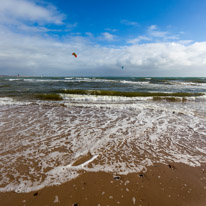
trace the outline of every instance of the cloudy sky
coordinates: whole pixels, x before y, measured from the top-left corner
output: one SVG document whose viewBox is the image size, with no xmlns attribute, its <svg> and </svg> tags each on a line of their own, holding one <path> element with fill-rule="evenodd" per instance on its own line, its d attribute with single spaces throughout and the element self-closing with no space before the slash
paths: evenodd
<svg viewBox="0 0 206 206">
<path fill-rule="evenodd" d="M 0 75 L 12 75 L 59 76 L 206 76 L 206 0 L 77 0 L 0 0 Z M 72 57 L 72 52 L 77 52 L 78 58 Z M 123 70 L 120 68 L 124 66 Z"/>
</svg>

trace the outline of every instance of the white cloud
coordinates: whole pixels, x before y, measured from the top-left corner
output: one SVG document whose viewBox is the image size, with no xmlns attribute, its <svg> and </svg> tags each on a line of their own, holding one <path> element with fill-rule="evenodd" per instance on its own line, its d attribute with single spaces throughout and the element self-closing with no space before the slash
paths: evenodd
<svg viewBox="0 0 206 206">
<path fill-rule="evenodd" d="M 67 23 L 66 26 L 67 30 L 66 28 L 66 31 L 70 31 L 74 28 L 77 27 L 78 23 L 76 22 L 72 24 Z"/>
<path fill-rule="evenodd" d="M 91 32 L 87 32 L 85 33 L 88 37 L 93 38 L 94 37 L 92 33 Z"/>
<path fill-rule="evenodd" d="M 160 38 L 167 36 L 168 32 L 162 31 L 160 31 L 158 30 L 156 25 L 151 25 L 148 29 L 148 35 L 154 37 L 162 37 Z"/>
<path fill-rule="evenodd" d="M 180 40 L 176 42 L 183 45 L 188 45 L 193 43 L 193 40 Z"/>
<path fill-rule="evenodd" d="M 157 29 L 157 26 L 156 25 L 152 25 L 150 26 L 149 26 L 148 30 L 153 30 Z"/>
<path fill-rule="evenodd" d="M 134 44 L 136 44 L 140 42 L 141 41 L 151 41 L 151 38 L 150 38 L 146 36 L 138 36 L 137 38 L 131 39 L 128 40 L 127 43 Z"/>
<path fill-rule="evenodd" d="M 153 30 L 149 32 L 149 35 L 155 37 L 164 37 L 168 34 L 166 33 L 168 32 L 156 31 Z"/>
<path fill-rule="evenodd" d="M 179 35 L 172 35 L 167 31 L 162 31 L 158 30 L 158 29 L 157 25 L 153 25 L 149 26 L 145 35 L 141 35 L 135 38 L 127 40 L 127 43 L 132 44 L 137 44 L 141 42 L 141 41 L 160 42 L 160 41 L 164 42 L 171 41 L 175 41 L 179 40 Z"/>
<path fill-rule="evenodd" d="M 104 30 L 111 32 L 117 32 L 119 30 L 115 29 L 107 28 Z"/>
<path fill-rule="evenodd" d="M 89 43 L 82 37 L 75 37 L 64 42 L 53 39 L 44 39 L 40 37 L 27 37 L 22 34 L 7 33 L 7 36 L 0 32 L 0 74 L 6 74 L 39 75 L 106 75 L 121 75 L 119 72 L 121 65 L 125 66 L 126 73 L 122 75 L 141 75 L 152 76 L 164 75 L 180 76 L 189 74 L 192 76 L 206 76 L 206 42 L 197 42 L 190 45 L 186 45 L 172 42 L 164 43 L 149 43 L 145 44 L 111 48 L 106 47 Z M 76 52 L 79 58 L 73 58 L 72 52 Z"/>
<path fill-rule="evenodd" d="M 112 34 L 108 32 L 104 32 L 104 34 L 103 32 L 99 39 L 101 40 L 112 41 L 116 40 L 117 36 Z"/>
<path fill-rule="evenodd" d="M 160 40 L 163 41 L 178 40 L 180 39 L 179 35 L 171 35 L 170 32 L 166 31 L 162 31 L 158 29 L 157 25 L 152 25 L 148 27 L 147 34 L 148 38 L 158 41 Z"/>
<path fill-rule="evenodd" d="M 130 21 L 124 19 L 123 21 L 122 19 L 120 23 L 128 26 L 138 26 L 140 25 L 136 22 Z"/>
<path fill-rule="evenodd" d="M 61 32 L 61 30 L 53 29 L 48 29 L 47 27 L 41 26 L 30 26 L 23 24 L 19 24 L 17 28 L 22 31 L 24 31 L 29 33 L 44 32 L 42 33 L 47 32 L 52 32 L 50 31 L 57 32 Z"/>
<path fill-rule="evenodd" d="M 34 1 L 22 0 L 0 0 L 0 22 L 3 23 L 16 24 L 19 20 L 36 22 L 42 24 L 46 23 L 50 23 L 60 25 L 58 24 L 63 24 L 64 15 L 59 13 L 56 8 L 50 5 L 51 6 L 44 7 L 35 3 Z"/>
</svg>

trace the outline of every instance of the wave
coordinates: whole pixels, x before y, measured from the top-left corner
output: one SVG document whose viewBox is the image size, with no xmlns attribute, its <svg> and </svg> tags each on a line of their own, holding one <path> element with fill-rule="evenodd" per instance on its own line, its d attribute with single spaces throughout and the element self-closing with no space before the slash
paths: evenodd
<svg viewBox="0 0 206 206">
<path fill-rule="evenodd" d="M 38 99 L 43 100 L 51 100 L 58 101 L 64 99 L 58 94 L 37 94 L 34 96 Z"/>
<path fill-rule="evenodd" d="M 23 81 L 28 82 L 69 82 L 67 80 L 63 80 L 59 79 L 60 80 L 54 79 L 23 79 Z"/>
<path fill-rule="evenodd" d="M 118 82 L 120 81 L 112 80 L 102 79 L 98 79 L 82 78 L 66 78 L 62 79 L 23 79 L 23 81 L 28 82 Z"/>
<path fill-rule="evenodd" d="M 151 83 L 148 81 L 129 81 L 124 80 L 120 81 L 121 83 L 126 84 L 135 84 L 142 85 Z"/>
<path fill-rule="evenodd" d="M 1 97 L 0 100 L 0 105 L 11 104 L 15 103 L 13 102 L 15 101 L 11 98 L 7 97 Z"/>
<path fill-rule="evenodd" d="M 10 97 L 0 97 L 0 105 L 27 105 L 31 103 L 27 101 L 19 101 L 14 99 Z"/>
<path fill-rule="evenodd" d="M 107 106 L 114 103 L 117 104 L 133 104 L 137 102 L 138 101 L 157 101 L 176 102 L 196 101 L 206 101 L 206 96 L 196 97 L 170 97 L 172 96 L 164 97 L 159 96 L 153 97 L 130 97 L 110 96 L 104 96 L 84 95 L 66 94 L 62 94 L 62 98 L 67 102 L 74 103 L 86 103 L 91 104 L 89 103 L 99 104 L 104 103 L 102 104 L 107 104 Z"/>
<path fill-rule="evenodd" d="M 138 101 L 159 101 L 176 102 L 197 101 L 206 101 L 206 95 L 203 93 L 162 93 L 136 92 L 129 92 L 109 91 L 105 91 L 77 90 L 67 90 L 63 92 L 65 93 L 60 93 L 62 98 L 67 102 L 78 103 L 86 103 L 99 104 L 103 103 L 108 105 L 113 103 L 118 104 L 126 103 L 127 104 L 133 104 L 137 102 Z"/>
<path fill-rule="evenodd" d="M 18 81 L 22 79 L 17 78 L 19 79 L 9 79 L 9 81 Z"/>
<path fill-rule="evenodd" d="M 188 82 L 180 81 L 170 81 L 172 82 L 168 82 L 168 84 L 173 85 L 189 86 L 202 86 L 200 87 L 204 86 L 202 87 L 206 86 L 206 82 L 204 83 L 205 82 L 199 83 L 201 82 L 196 82 L 186 81 Z"/>
<path fill-rule="evenodd" d="M 69 94 L 62 94 L 62 98 L 68 102 L 77 103 L 88 103 L 99 104 L 103 103 L 108 105 L 106 106 L 109 106 L 109 104 L 115 103 L 119 104 L 124 103 L 133 103 L 137 101 L 145 101 L 152 100 L 152 97 L 132 97 L 108 96 L 103 96 L 87 95 Z"/>
<path fill-rule="evenodd" d="M 182 85 L 195 85 L 199 86 L 206 85 L 206 79 L 204 78 L 151 78 L 150 81 L 150 83 L 157 84 L 162 84 L 175 85 L 173 84 Z"/>
<path fill-rule="evenodd" d="M 12 78 L 8 79 L 10 82 L 15 81 L 34 82 L 32 83 L 40 82 L 44 83 L 45 82 L 54 82 L 59 83 L 57 82 L 74 83 L 103 83 L 116 83 L 120 85 L 118 86 L 122 86 L 119 84 L 126 85 L 138 85 L 142 86 L 155 85 L 172 85 L 183 86 L 184 88 L 188 86 L 192 86 L 198 87 L 196 86 L 205 87 L 206 85 L 206 79 L 202 78 L 197 78 L 199 79 L 193 78 L 161 78 L 143 77 L 145 78 L 135 77 L 132 78 L 128 77 L 124 77 L 120 78 L 114 77 L 85 77 L 58 77 L 60 78 L 54 77 L 40 77 L 26 78 L 20 77 L 22 78 Z"/>
<path fill-rule="evenodd" d="M 202 96 L 206 94 L 204 93 L 193 93 L 179 92 L 175 93 L 151 92 L 124 92 L 120 91 L 104 90 L 85 90 L 77 89 L 75 90 L 62 90 L 58 91 L 59 93 L 68 94 L 75 94 L 88 95 L 105 96 L 116 96 L 133 97 L 147 97 L 164 96 L 181 97 L 185 97 Z"/>
</svg>

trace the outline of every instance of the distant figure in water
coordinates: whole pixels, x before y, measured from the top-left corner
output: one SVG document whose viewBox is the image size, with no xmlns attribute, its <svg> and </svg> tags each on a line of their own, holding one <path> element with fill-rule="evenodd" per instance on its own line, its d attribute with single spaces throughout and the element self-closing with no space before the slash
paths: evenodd
<svg viewBox="0 0 206 206">
<path fill-rule="evenodd" d="M 124 66 L 122 66 L 122 71 L 124 68 Z"/>
</svg>

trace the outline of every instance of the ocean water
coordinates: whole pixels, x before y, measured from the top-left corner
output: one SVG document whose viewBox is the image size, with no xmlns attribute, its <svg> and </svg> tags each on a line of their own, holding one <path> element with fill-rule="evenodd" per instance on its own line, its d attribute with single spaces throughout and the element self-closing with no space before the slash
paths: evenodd
<svg viewBox="0 0 206 206">
<path fill-rule="evenodd" d="M 148 166 L 158 163 L 168 164 L 172 162 L 178 162 L 193 166 L 199 166 L 206 163 L 206 78 L 175 78 L 101 77 L 14 77 L 2 76 L 0 80 L 0 171 L 0 191 L 30 192 L 44 187 L 63 183 L 77 177 L 84 171 L 103 171 L 121 175 L 133 172 L 146 171 Z"/>
</svg>

